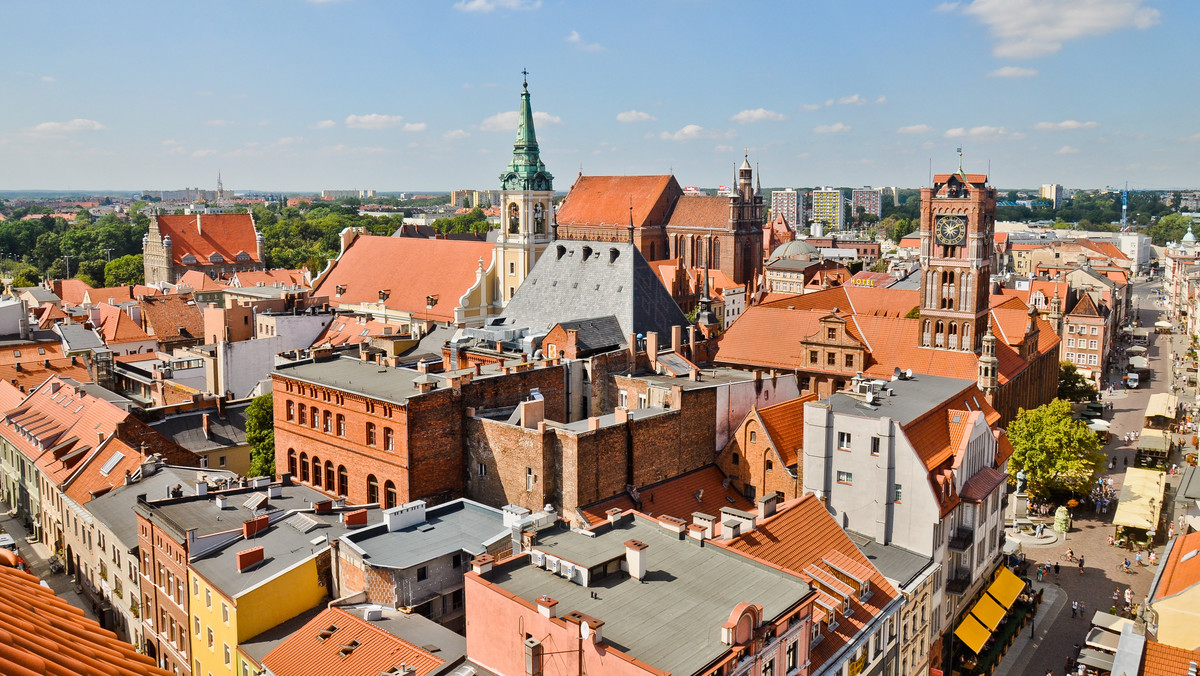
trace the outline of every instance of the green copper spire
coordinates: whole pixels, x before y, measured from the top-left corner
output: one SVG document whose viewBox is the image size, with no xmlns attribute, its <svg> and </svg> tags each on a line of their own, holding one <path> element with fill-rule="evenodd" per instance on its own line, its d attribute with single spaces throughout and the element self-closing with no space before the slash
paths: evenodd
<svg viewBox="0 0 1200 676">
<path fill-rule="evenodd" d="M 547 172 L 540 158 L 534 125 L 527 80 L 523 85 L 516 140 L 514 144 L 513 157 L 505 172 L 500 176 L 503 190 L 552 190 L 552 175 Z"/>
</svg>

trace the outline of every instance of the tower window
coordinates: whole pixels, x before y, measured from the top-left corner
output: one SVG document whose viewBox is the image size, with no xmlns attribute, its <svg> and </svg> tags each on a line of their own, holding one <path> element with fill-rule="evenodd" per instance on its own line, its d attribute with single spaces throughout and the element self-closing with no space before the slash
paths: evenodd
<svg viewBox="0 0 1200 676">
<path fill-rule="evenodd" d="M 509 262 L 509 275 L 515 275 L 515 262 Z"/>
</svg>

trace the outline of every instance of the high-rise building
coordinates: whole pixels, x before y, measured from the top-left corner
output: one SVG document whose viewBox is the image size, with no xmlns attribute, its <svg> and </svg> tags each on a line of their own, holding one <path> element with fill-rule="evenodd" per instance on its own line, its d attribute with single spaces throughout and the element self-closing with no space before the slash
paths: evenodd
<svg viewBox="0 0 1200 676">
<path fill-rule="evenodd" d="M 1040 197 L 1051 202 L 1052 208 L 1057 209 L 1061 207 L 1064 196 L 1064 189 L 1062 185 L 1058 184 L 1043 184 L 1040 189 Z"/>
<path fill-rule="evenodd" d="M 781 215 L 785 218 L 788 225 L 794 228 L 798 223 L 799 195 L 794 189 L 790 188 L 783 190 L 771 191 L 771 209 L 773 217 Z"/>
<path fill-rule="evenodd" d="M 841 190 L 827 187 L 822 189 L 813 190 L 811 194 L 812 207 L 811 208 L 811 223 L 823 223 L 825 232 L 841 229 L 845 223 L 845 215 L 844 210 L 845 200 Z"/>
<path fill-rule="evenodd" d="M 881 197 L 882 189 L 873 189 L 868 186 L 861 189 L 856 189 L 852 191 L 851 203 L 852 205 L 852 214 L 857 216 L 859 207 L 862 207 L 867 214 L 872 214 L 878 218 L 881 217 L 882 202 Z"/>
</svg>

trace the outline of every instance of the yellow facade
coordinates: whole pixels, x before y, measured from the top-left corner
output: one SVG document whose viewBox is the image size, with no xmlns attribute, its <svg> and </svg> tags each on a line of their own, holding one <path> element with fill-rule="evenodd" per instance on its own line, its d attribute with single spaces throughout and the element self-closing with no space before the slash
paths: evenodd
<svg viewBox="0 0 1200 676">
<path fill-rule="evenodd" d="M 192 616 L 190 628 L 193 640 L 193 676 L 230 676 L 256 672 L 257 666 L 247 661 L 237 648 L 240 643 L 297 616 L 321 603 L 328 595 L 328 590 L 320 584 L 316 558 L 311 558 L 257 586 L 232 598 L 213 586 L 193 571 L 189 571 Z M 209 636 L 211 630 L 213 638 L 210 645 Z"/>
<path fill-rule="evenodd" d="M 1151 605 L 1157 617 L 1158 623 L 1157 639 L 1162 643 L 1189 650 L 1200 650 L 1200 585 L 1196 585 L 1180 593 L 1154 602 Z"/>
</svg>

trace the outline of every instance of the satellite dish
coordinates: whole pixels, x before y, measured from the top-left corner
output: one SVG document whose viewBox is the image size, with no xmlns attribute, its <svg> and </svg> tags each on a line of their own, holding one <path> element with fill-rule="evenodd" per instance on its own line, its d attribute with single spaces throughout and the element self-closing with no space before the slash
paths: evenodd
<svg viewBox="0 0 1200 676">
<path fill-rule="evenodd" d="M 899 367 L 895 367 L 894 370 L 892 380 L 896 380 L 900 379 L 902 375 L 902 371 Z"/>
<path fill-rule="evenodd" d="M 586 640 L 591 637 L 592 629 L 587 621 L 582 621 L 580 624 L 580 628 L 581 638 Z"/>
<path fill-rule="evenodd" d="M 911 369 L 907 369 L 905 373 L 906 380 L 907 379 L 911 379 L 913 375 L 913 373 Z"/>
<path fill-rule="evenodd" d="M 871 392 L 867 392 L 865 396 L 865 400 L 867 404 L 874 404 L 875 395 Z"/>
</svg>

